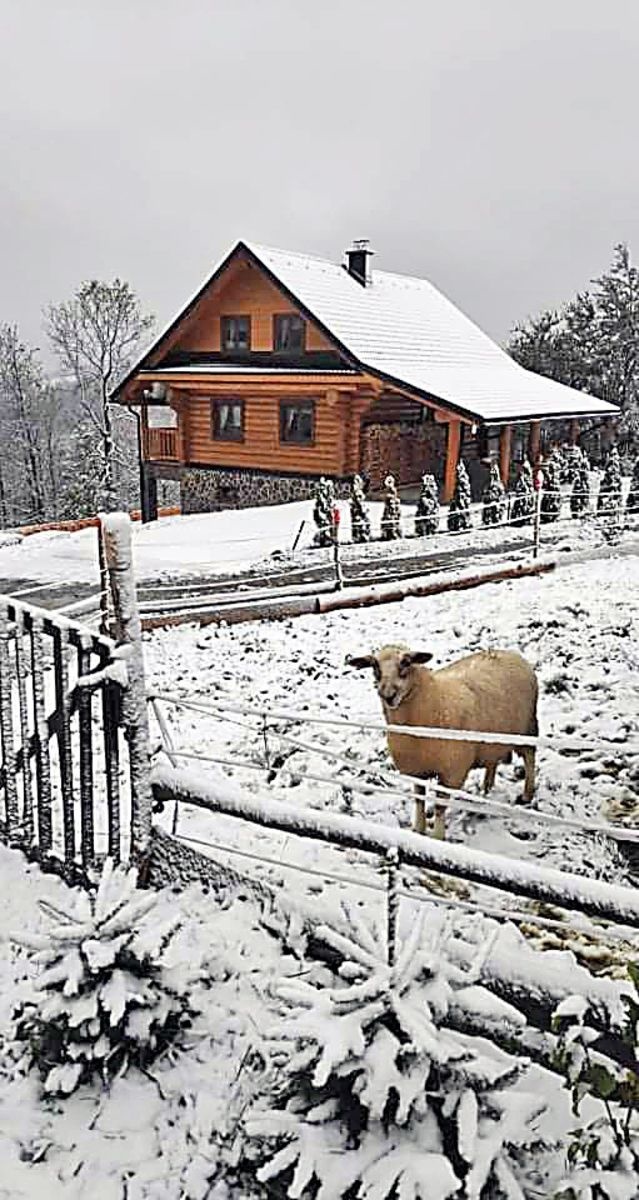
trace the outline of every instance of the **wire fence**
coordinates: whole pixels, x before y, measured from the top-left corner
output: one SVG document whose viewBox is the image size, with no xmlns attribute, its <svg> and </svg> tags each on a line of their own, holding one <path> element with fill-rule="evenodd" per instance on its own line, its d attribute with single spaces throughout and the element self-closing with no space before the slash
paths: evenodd
<svg viewBox="0 0 639 1200">
<path fill-rule="evenodd" d="M 349 758 L 322 744 L 304 741 L 274 727 L 276 722 L 294 723 L 386 732 L 389 727 L 377 722 L 336 719 L 263 709 L 234 704 L 204 705 L 165 693 L 156 693 L 149 699 L 160 731 L 161 747 L 174 768 L 181 762 L 213 765 L 235 771 L 261 773 L 268 782 L 283 776 L 335 788 L 342 797 L 341 812 L 353 815 L 353 796 L 374 797 L 409 802 L 415 796 L 411 785 L 417 783 L 426 793 L 425 802 L 495 816 L 538 828 L 611 838 L 615 843 L 639 844 L 639 831 L 605 822 L 558 815 L 501 803 L 458 789 L 444 788 L 440 783 L 406 776 L 392 776 L 390 771 Z M 161 708 L 164 703 L 192 712 L 197 711 L 242 727 L 255 738 L 257 762 L 230 755 L 202 754 L 176 746 Z M 541 927 L 608 940 L 609 929 L 602 933 L 561 918 L 538 918 L 534 912 L 494 905 L 484 899 L 476 901 L 436 896 L 420 896 L 400 890 L 397 894 L 412 899 L 422 899 L 524 925 Z M 373 885 L 353 875 L 338 875 L 328 868 L 311 868 L 306 864 L 274 859 L 268 855 L 181 834 L 182 840 L 272 866 L 285 867 L 311 875 L 318 875 L 330 881 L 387 891 L 389 884 Z M 441 738 L 444 732 L 455 740 L 478 739 L 502 745 L 506 735 L 464 730 L 400 727 L 401 731 L 415 732 L 418 736 Z M 320 756 L 342 773 L 331 774 L 289 764 L 279 754 L 282 745 Z M 600 749 L 620 743 L 546 737 L 521 739 L 522 744 L 558 748 Z M 352 772 L 359 770 L 375 775 L 380 783 L 371 783 Z M 176 798 L 172 831 L 177 832 L 179 803 Z M 612 932 L 613 939 L 627 942 L 629 933 Z M 630 751 L 639 754 L 639 743 Z M 520 860 L 511 860 L 514 871 Z"/>
</svg>

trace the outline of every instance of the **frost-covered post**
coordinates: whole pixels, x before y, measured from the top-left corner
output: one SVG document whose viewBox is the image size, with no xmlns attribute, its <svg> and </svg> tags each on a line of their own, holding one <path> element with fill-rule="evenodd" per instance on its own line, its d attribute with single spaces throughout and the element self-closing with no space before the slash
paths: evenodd
<svg viewBox="0 0 639 1200">
<path fill-rule="evenodd" d="M 150 776 L 149 733 L 140 615 L 138 607 L 132 556 L 131 522 L 127 513 L 101 515 L 106 561 L 115 616 L 115 632 L 118 643 L 124 648 L 127 678 L 122 697 L 122 712 L 125 735 L 129 750 L 131 789 L 131 858 L 140 866 L 143 876 L 149 852 L 153 801 Z"/>
</svg>

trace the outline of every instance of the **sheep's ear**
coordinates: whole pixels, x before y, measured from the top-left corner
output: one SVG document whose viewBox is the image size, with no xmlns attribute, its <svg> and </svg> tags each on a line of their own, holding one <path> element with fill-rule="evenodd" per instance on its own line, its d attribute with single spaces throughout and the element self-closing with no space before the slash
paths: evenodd
<svg viewBox="0 0 639 1200">
<path fill-rule="evenodd" d="M 431 652 L 423 651 L 415 651 L 405 656 L 409 661 L 411 665 L 423 665 L 431 661 L 434 656 Z"/>
<path fill-rule="evenodd" d="M 360 670 L 372 667 L 375 661 L 373 655 L 366 655 L 362 656 L 347 656 L 345 661 L 347 666 Z"/>
</svg>

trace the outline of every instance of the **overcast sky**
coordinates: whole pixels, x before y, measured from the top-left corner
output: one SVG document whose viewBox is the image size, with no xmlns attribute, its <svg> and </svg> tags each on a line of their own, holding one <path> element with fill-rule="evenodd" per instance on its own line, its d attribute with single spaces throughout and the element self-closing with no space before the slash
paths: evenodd
<svg viewBox="0 0 639 1200">
<path fill-rule="evenodd" d="M 492 335 L 503 340 L 514 321 L 568 297 L 606 266 L 614 243 L 626 239 L 639 257 L 639 2 L 632 0 L 281 0 L 3 0 L 0 4 L 0 321 L 17 322 L 25 339 L 42 345 L 41 310 L 45 303 L 66 298 L 84 278 L 126 278 L 162 323 L 175 313 L 238 236 L 338 259 L 352 237 L 369 236 L 377 253 L 376 267 L 427 276 Z"/>
</svg>

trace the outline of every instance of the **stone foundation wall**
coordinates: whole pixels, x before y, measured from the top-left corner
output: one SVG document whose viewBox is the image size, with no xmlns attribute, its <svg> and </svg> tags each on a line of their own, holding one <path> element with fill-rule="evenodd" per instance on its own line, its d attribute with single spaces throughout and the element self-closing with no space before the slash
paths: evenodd
<svg viewBox="0 0 639 1200">
<path fill-rule="evenodd" d="M 187 514 L 278 504 L 313 498 L 319 477 L 297 476 L 288 476 L 234 469 L 214 468 L 185 468 L 182 473 L 180 484 L 181 505 L 182 513 Z M 349 493 L 349 484 L 345 481 L 336 481 L 336 495 L 346 497 Z"/>
</svg>

